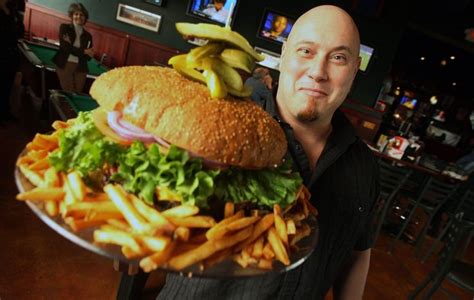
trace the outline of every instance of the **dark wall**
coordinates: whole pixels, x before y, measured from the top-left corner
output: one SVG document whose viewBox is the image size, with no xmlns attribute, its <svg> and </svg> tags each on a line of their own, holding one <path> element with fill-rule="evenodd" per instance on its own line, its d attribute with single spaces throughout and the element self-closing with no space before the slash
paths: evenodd
<svg viewBox="0 0 474 300">
<path fill-rule="evenodd" d="M 159 7 L 140 0 L 81 0 L 90 13 L 90 21 L 122 31 L 182 50 L 187 50 L 194 46 L 184 41 L 175 29 L 174 24 L 178 22 L 201 22 L 201 20 L 186 14 L 188 0 L 164 0 L 163 6 Z M 361 42 L 375 48 L 375 55 L 372 60 L 367 71 L 358 75 L 354 83 L 352 91 L 349 96 L 352 100 L 365 105 L 372 106 L 375 102 L 383 80 L 388 73 L 401 35 L 401 28 L 392 24 L 392 22 L 384 21 L 369 17 L 353 15 L 359 27 L 361 38 Z M 297 17 L 307 10 L 319 4 L 331 2 L 350 11 L 351 7 L 346 4 L 350 1 L 309 1 L 297 0 L 287 1 L 265 0 L 240 0 L 237 9 L 237 14 L 232 28 L 247 38 L 250 44 L 279 53 L 281 49 L 280 45 L 263 40 L 256 37 L 264 9 L 268 7 L 286 14 Z M 152 12 L 162 16 L 159 32 L 154 32 L 139 28 L 116 20 L 117 7 L 119 3 L 126 4 Z M 66 14 L 68 6 L 72 2 L 61 0 L 30 0 L 30 2 L 50 8 Z"/>
</svg>

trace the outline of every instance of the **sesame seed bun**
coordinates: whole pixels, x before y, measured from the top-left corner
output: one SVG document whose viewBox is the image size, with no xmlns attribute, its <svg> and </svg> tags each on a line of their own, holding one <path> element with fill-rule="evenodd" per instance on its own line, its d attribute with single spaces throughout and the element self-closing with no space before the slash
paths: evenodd
<svg viewBox="0 0 474 300">
<path fill-rule="evenodd" d="M 131 66 L 114 69 L 98 77 L 91 87 L 90 94 L 107 111 L 117 110 L 122 112 L 126 120 L 175 145 L 207 159 L 243 168 L 257 169 L 279 165 L 287 149 L 287 142 L 283 131 L 277 122 L 260 107 L 248 99 L 239 99 L 228 96 L 224 99 L 211 99 L 207 86 L 187 79 L 171 68 L 140 66 Z"/>
</svg>

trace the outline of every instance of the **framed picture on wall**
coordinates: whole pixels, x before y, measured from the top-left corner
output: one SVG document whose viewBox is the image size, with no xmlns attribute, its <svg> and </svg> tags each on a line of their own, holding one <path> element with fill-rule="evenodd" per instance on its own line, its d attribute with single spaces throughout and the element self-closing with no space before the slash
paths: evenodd
<svg viewBox="0 0 474 300">
<path fill-rule="evenodd" d="M 157 6 L 161 6 L 163 5 L 163 1 L 165 0 L 143 0 L 146 2 Z"/>
<path fill-rule="evenodd" d="M 158 32 L 161 20 L 161 16 L 138 8 L 123 4 L 119 4 L 117 11 L 116 19 L 123 22 L 152 31 Z"/>
<path fill-rule="evenodd" d="M 257 35 L 257 37 L 273 42 L 281 44 L 286 41 L 296 19 L 290 16 L 267 8 L 264 12 Z"/>
</svg>

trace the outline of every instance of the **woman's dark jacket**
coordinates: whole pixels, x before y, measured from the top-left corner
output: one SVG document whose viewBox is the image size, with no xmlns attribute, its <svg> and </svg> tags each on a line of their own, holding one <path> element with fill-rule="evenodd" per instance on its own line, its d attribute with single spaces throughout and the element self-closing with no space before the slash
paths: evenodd
<svg viewBox="0 0 474 300">
<path fill-rule="evenodd" d="M 64 68 L 68 60 L 70 54 L 77 56 L 79 61 L 78 62 L 77 71 L 82 72 L 88 72 L 88 68 L 87 63 L 90 57 L 84 53 L 84 50 L 92 47 L 92 36 L 89 32 L 84 29 L 82 34 L 80 38 L 80 47 L 74 47 L 73 45 L 76 38 L 76 33 L 73 24 L 61 24 L 59 33 L 60 47 L 58 51 L 53 58 L 53 62 L 60 68 Z M 70 43 L 64 40 L 64 35 L 68 36 L 71 42 Z"/>
</svg>

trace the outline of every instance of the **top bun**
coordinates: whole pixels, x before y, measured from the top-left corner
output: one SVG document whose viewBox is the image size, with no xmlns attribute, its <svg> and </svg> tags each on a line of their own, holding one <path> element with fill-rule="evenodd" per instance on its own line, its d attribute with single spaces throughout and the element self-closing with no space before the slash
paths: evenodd
<svg viewBox="0 0 474 300">
<path fill-rule="evenodd" d="M 170 68 L 141 66 L 131 66 L 114 69 L 103 74 L 95 80 L 90 90 L 90 94 L 104 108 L 109 111 L 115 110 L 123 113 L 123 118 L 168 142 L 204 158 L 243 168 L 256 169 L 280 165 L 287 149 L 287 142 L 283 131 L 277 122 L 260 107 L 249 99 L 238 99 L 228 96 L 223 99 L 212 99 L 206 85 L 189 80 Z"/>
</svg>

